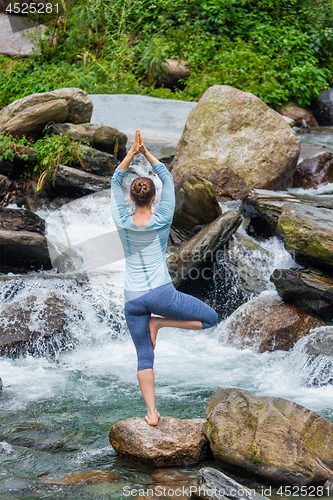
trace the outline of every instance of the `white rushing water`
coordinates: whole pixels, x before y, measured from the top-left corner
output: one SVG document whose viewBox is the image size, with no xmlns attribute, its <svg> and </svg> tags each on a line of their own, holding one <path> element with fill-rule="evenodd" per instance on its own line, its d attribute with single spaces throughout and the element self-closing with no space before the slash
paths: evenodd
<svg viewBox="0 0 333 500">
<path fill-rule="evenodd" d="M 64 347 L 61 340 L 55 341 L 52 352 L 42 351 L 43 355 L 29 354 L 13 359 L 0 357 L 0 373 L 4 386 L 0 400 L 2 411 L 2 433 L 37 432 L 39 442 L 43 430 L 30 431 L 38 426 L 54 436 L 54 441 L 69 444 L 74 450 L 59 458 L 54 455 L 28 454 L 15 444 L 0 439 L 0 492 L 18 491 L 22 488 L 35 488 L 33 481 L 41 475 L 64 474 L 82 467 L 109 462 L 115 456 L 107 440 L 107 431 L 115 421 L 134 416 L 144 416 L 144 406 L 136 378 L 136 353 L 125 324 L 123 306 L 124 261 L 116 251 L 117 237 L 111 215 L 109 191 L 77 200 L 54 212 L 39 211 L 38 215 L 46 219 L 49 243 L 60 253 L 71 247 L 75 248 L 75 255 L 70 262 L 82 276 L 82 282 L 67 278 L 54 272 L 32 273 L 26 278 L 11 276 L 17 283 L 15 288 L 7 281 L 1 283 L 2 311 L 11 303 L 22 304 L 31 297 L 36 297 L 36 321 L 48 298 L 53 297 L 66 301 L 67 343 L 70 338 L 70 350 Z M 240 387 L 257 394 L 288 398 L 322 414 L 333 421 L 333 385 L 311 385 L 313 368 L 308 364 L 304 348 L 298 344 L 289 352 L 276 351 L 260 354 L 249 349 L 241 350 L 227 344 L 225 340 L 225 320 L 214 328 L 202 331 L 189 331 L 165 329 L 159 332 L 155 356 L 157 406 L 162 414 L 186 418 L 203 417 L 208 398 L 219 388 Z M 246 272 L 259 283 L 258 293 L 277 295 L 269 277 L 275 268 L 289 268 L 295 265 L 280 240 L 274 237 L 260 243 L 249 237 L 241 227 L 234 236 L 233 251 L 241 265 L 241 272 Z M 28 476 L 22 476 L 22 461 L 27 464 Z M 95 255 L 101 256 L 104 265 L 97 267 Z M 145 166 L 139 163 L 136 168 L 141 175 L 145 170 Z M 86 241 L 94 241 L 88 253 Z M 244 248 L 244 238 L 252 244 Z M 231 206 L 227 204 L 223 206 L 223 211 Z M 127 190 L 131 179 L 129 175 Z"/>
</svg>

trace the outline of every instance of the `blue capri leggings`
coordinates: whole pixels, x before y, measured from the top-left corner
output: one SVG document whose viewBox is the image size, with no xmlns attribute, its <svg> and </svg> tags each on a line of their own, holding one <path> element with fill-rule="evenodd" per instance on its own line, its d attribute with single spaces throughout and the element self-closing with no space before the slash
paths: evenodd
<svg viewBox="0 0 333 500">
<path fill-rule="evenodd" d="M 138 371 L 153 368 L 154 358 L 154 352 L 150 338 L 149 325 L 151 314 L 154 314 L 175 320 L 197 320 L 202 322 L 202 329 L 212 327 L 217 323 L 218 317 L 216 311 L 200 300 L 190 295 L 182 293 L 176 290 L 171 282 L 154 289 L 135 299 L 129 301 L 125 303 L 125 316 L 127 324 L 137 352 L 138 364 Z"/>
</svg>

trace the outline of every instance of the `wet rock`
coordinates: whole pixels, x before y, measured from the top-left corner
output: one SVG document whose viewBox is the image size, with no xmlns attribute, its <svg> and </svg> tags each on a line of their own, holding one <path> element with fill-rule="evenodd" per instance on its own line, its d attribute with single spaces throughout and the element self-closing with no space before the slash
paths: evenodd
<svg viewBox="0 0 333 500">
<path fill-rule="evenodd" d="M 30 231 L 34 233 L 38 233 L 45 236 L 45 221 L 37 215 L 33 213 L 28 210 L 20 209 L 13 209 L 2 207 L 0 207 L 0 229 L 8 230 L 13 231 Z"/>
<path fill-rule="evenodd" d="M 5 273 L 9 272 L 18 273 L 36 270 L 46 270 L 53 269 L 49 255 L 47 240 L 42 234 L 25 230 L 0 230 L 0 271 Z"/>
<path fill-rule="evenodd" d="M 328 321 L 333 319 L 333 279 L 328 277 L 317 271 L 312 270 L 282 269 L 275 269 L 269 280 L 274 283 L 277 291 L 284 301 L 303 308 L 320 317 L 324 320 Z"/>
<path fill-rule="evenodd" d="M 1 391 L 3 387 L 3 383 L 1 377 L 0 379 L 0 391 Z"/>
<path fill-rule="evenodd" d="M 68 105 L 66 99 L 58 99 L 36 105 L 25 109 L 16 115 L 10 120 L 0 126 L 0 134 L 9 134 L 20 137 L 26 136 L 29 139 L 38 139 L 41 135 L 45 125 L 52 121 L 55 122 L 64 122 L 68 116 Z"/>
<path fill-rule="evenodd" d="M 50 132 L 54 134 L 65 135 L 71 139 L 77 141 L 85 141 L 89 143 L 92 148 L 111 154 L 121 161 L 126 155 L 126 150 L 127 136 L 116 129 L 103 125 L 87 123 L 82 123 L 79 125 L 74 125 L 71 123 L 64 123 L 62 124 L 58 123 L 50 127 Z"/>
<path fill-rule="evenodd" d="M 297 127 L 318 127 L 318 124 L 311 112 L 303 108 L 301 108 L 295 105 L 290 106 L 284 106 L 279 110 L 281 114 L 290 118 L 294 120 Z"/>
<path fill-rule="evenodd" d="M 333 154 L 328 152 L 322 152 L 324 153 L 319 153 L 305 160 L 298 165 L 293 178 L 293 187 L 300 187 L 306 189 L 318 186 L 320 184 L 328 182 L 333 182 Z"/>
<path fill-rule="evenodd" d="M 93 108 L 93 104 L 83 90 L 76 88 L 63 88 L 49 92 L 32 94 L 27 96 L 12 103 L 0 111 L 0 128 L 1 128 L 18 114 L 24 111 L 28 108 L 55 100 L 65 100 L 67 103 L 68 114 L 67 115 L 68 122 L 75 124 L 85 123 L 90 121 Z"/>
<path fill-rule="evenodd" d="M 248 302 L 239 307 L 228 319 L 225 326 L 229 334 L 228 337 L 228 342 L 242 349 L 248 348 L 261 353 L 267 351 L 282 350 L 287 351 L 291 349 L 299 339 L 306 335 L 314 328 L 325 325 L 323 321 L 306 311 L 292 305 L 285 304 L 274 297 L 268 296 L 261 296 L 253 300 Z"/>
<path fill-rule="evenodd" d="M 14 185 L 6 176 L 2 175 L 0 175 L 0 202 L 1 204 L 5 204 L 9 195 L 9 193 L 15 189 Z"/>
<path fill-rule="evenodd" d="M 314 104 L 313 109 L 315 115 L 317 119 L 321 125 L 333 125 L 333 88 L 327 88 L 320 94 L 318 102 Z"/>
<path fill-rule="evenodd" d="M 69 485 L 76 484 L 95 484 L 108 483 L 113 481 L 117 479 L 117 476 L 113 472 L 104 470 L 92 470 L 86 471 L 73 473 L 59 478 L 44 478 L 44 481 L 48 483 Z"/>
<path fill-rule="evenodd" d="M 202 229 L 193 237 L 174 252 L 169 258 L 167 262 L 171 276 L 175 285 L 178 285 L 187 278 L 196 280 L 200 272 L 200 268 L 205 262 L 212 266 L 217 252 L 225 246 L 231 237 L 240 225 L 242 221 L 241 215 L 235 210 L 231 210 L 219 216 L 218 218 Z"/>
<path fill-rule="evenodd" d="M 309 387 L 324 387 L 328 385 L 333 385 L 333 326 L 325 326 L 314 330 L 311 334 L 300 340 L 295 346 L 293 350 L 293 359 L 297 365 L 298 370 L 302 377 L 302 382 Z"/>
<path fill-rule="evenodd" d="M 243 92 L 228 86 L 215 85 L 207 90 L 189 115 L 172 164 L 172 173 L 176 181 L 186 172 L 193 171 L 205 175 L 214 185 L 217 196 L 226 196 L 238 199 L 243 198 L 252 188 L 271 189 L 284 189 L 292 185 L 292 178 L 296 167 L 300 149 L 299 139 L 281 115 L 271 109 L 253 94 Z"/>
<path fill-rule="evenodd" d="M 0 355 L 14 355 L 23 351 L 38 352 L 38 347 L 43 348 L 43 341 L 60 334 L 64 333 L 67 322 L 67 310 L 74 310 L 70 303 L 64 298 L 53 293 L 44 300 L 32 295 L 7 303 L 5 308 L 0 312 Z"/>
<path fill-rule="evenodd" d="M 206 411 L 207 421 L 203 428 L 208 439 L 215 458 L 224 469 L 236 471 L 269 484 L 297 486 L 322 485 L 328 480 L 332 481 L 333 475 L 333 424 L 324 418 L 300 405 L 282 398 L 263 396 L 256 396 L 243 389 L 229 388 L 219 390 L 209 399 Z"/>
<path fill-rule="evenodd" d="M 277 224 L 283 208 L 286 203 L 300 203 L 299 199 L 295 196 L 287 193 L 276 193 L 266 190 L 259 190 L 255 189 L 242 200 L 241 213 L 246 217 L 250 217 L 252 222 L 258 226 L 256 233 L 260 231 L 260 226 L 265 224 L 265 221 L 268 224 L 267 229 L 263 228 L 262 230 L 264 233 L 269 232 L 269 235 L 278 234 Z M 260 219 L 262 220 L 255 221 L 255 219 Z"/>
<path fill-rule="evenodd" d="M 242 485 L 222 472 L 211 467 L 206 467 L 199 470 L 197 477 L 198 488 L 194 493 L 194 497 L 201 498 L 204 500 L 226 500 L 230 499 L 237 500 L 269 500 L 253 490 Z"/>
<path fill-rule="evenodd" d="M 52 191 L 64 193 L 64 191 L 71 194 L 75 197 L 85 196 L 83 195 L 91 194 L 104 189 L 110 189 L 111 185 L 111 178 L 99 176 L 74 168 L 63 165 L 58 165 L 54 183 L 50 180 L 46 188 L 47 191 Z"/>
<path fill-rule="evenodd" d="M 199 226 L 197 232 L 202 226 L 210 223 L 221 215 L 221 209 L 217 201 L 213 185 L 204 176 L 190 172 L 183 175 L 179 182 L 175 185 L 175 191 L 176 203 L 172 226 L 178 229 L 189 230 L 193 230 L 195 226 Z"/>
<path fill-rule="evenodd" d="M 295 204 L 304 205 L 304 210 L 309 205 L 315 207 L 333 209 L 333 198 L 317 196 L 303 195 L 296 195 L 282 192 L 276 193 L 266 190 L 255 189 L 242 200 L 241 210 L 242 216 L 251 218 L 251 226 L 248 228 L 255 234 L 259 236 L 265 236 L 269 237 L 273 235 L 279 236 L 281 232 L 278 226 L 279 219 L 286 204 Z"/>
<path fill-rule="evenodd" d="M 0 174 L 4 175 L 13 179 L 18 179 L 22 170 L 26 166 L 31 167 L 36 164 L 37 158 L 37 152 L 33 148 L 25 146 L 21 146 L 23 147 L 18 147 L 14 154 L 14 157 L 12 161 L 8 159 L 4 159 L 0 161 Z"/>
<path fill-rule="evenodd" d="M 110 443 L 118 454 L 123 457 L 128 458 L 156 467 L 170 467 L 197 463 L 210 457 L 208 443 L 202 431 L 202 426 L 205 420 L 198 418 L 194 419 L 182 420 L 171 417 L 161 417 L 156 427 L 150 426 L 144 419 L 138 418 L 133 418 L 118 422 L 112 426 L 109 436 Z"/>
<path fill-rule="evenodd" d="M 287 248 L 295 252 L 300 258 L 311 263 L 316 267 L 324 266 L 325 268 L 332 269 L 333 263 L 333 210 L 314 207 L 310 205 L 292 203 L 284 205 L 278 224 L 278 229 L 284 236 L 284 242 Z"/>
<path fill-rule="evenodd" d="M 71 165 L 72 168 L 76 168 L 90 173 L 95 175 L 107 177 L 111 177 L 119 163 L 119 161 L 112 155 L 108 153 L 103 152 L 90 147 L 82 146 L 81 148 L 83 152 L 83 165 L 78 162 Z"/>
<path fill-rule="evenodd" d="M 158 499 L 158 492 L 163 492 L 163 497 L 166 497 L 170 500 L 178 500 L 182 498 L 190 497 L 190 493 L 196 489 L 196 479 L 188 472 L 178 470 L 169 468 L 165 469 L 159 468 L 153 470 L 151 473 L 152 481 L 145 485 L 146 490 L 151 489 L 155 491 L 155 499 Z M 142 500 L 147 500 L 146 494 Z"/>
</svg>

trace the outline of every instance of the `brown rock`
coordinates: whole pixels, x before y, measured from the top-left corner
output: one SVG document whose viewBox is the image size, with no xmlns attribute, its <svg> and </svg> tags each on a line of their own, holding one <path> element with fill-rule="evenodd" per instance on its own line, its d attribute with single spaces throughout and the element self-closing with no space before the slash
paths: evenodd
<svg viewBox="0 0 333 500">
<path fill-rule="evenodd" d="M 304 126 L 314 127 L 318 127 L 318 124 L 312 113 L 305 109 L 294 105 L 290 106 L 284 106 L 279 110 L 281 114 L 290 118 L 294 120 L 296 126 L 300 127 Z"/>
<path fill-rule="evenodd" d="M 0 355 L 15 353 L 26 346 L 31 346 L 36 339 L 40 340 L 44 338 L 49 338 L 56 334 L 61 332 L 66 324 L 67 318 L 66 311 L 72 307 L 64 297 L 59 297 L 52 293 L 41 305 L 37 297 L 32 295 L 23 299 L 15 300 L 8 305 L 0 314 Z"/>
<path fill-rule="evenodd" d="M 333 182 L 333 154 L 329 152 L 323 152 L 306 159 L 298 165 L 293 178 L 293 187 L 300 187 L 306 189 L 318 186 L 320 184 L 328 182 Z"/>
<path fill-rule="evenodd" d="M 76 484 L 93 484 L 108 483 L 117 479 L 116 475 L 110 471 L 102 470 L 92 470 L 90 471 L 86 471 L 73 473 L 63 477 L 57 478 L 44 478 L 44 482 L 55 484 L 63 484 L 67 485 Z"/>
<path fill-rule="evenodd" d="M 49 92 L 32 94 L 27 96 L 12 103 L 0 111 L 0 128 L 6 123 L 12 119 L 18 114 L 30 107 L 40 104 L 55 100 L 66 100 L 68 107 L 68 113 L 67 118 L 70 123 L 76 124 L 89 122 L 91 118 L 93 108 L 93 104 L 86 93 L 80 89 L 76 88 L 63 88 Z"/>
<path fill-rule="evenodd" d="M 10 120 L 0 126 L 0 134 L 9 134 L 20 137 L 26 136 L 29 139 L 35 139 L 40 136 L 46 124 L 52 121 L 55 122 L 64 122 L 68 115 L 68 105 L 66 100 L 61 99 L 51 101 L 35 105 L 24 110 L 17 114 Z"/>
<path fill-rule="evenodd" d="M 221 215 L 221 209 L 217 201 L 213 185 L 205 177 L 194 172 L 190 172 L 183 175 L 175 187 L 176 206 L 172 225 L 179 229 L 192 230 L 196 226 L 202 226 L 210 223 Z"/>
<path fill-rule="evenodd" d="M 214 185 L 217 196 L 228 196 L 236 199 L 243 198 L 252 188 L 271 189 L 284 189 L 292 186 L 292 180 L 300 150 L 299 138 L 279 113 L 275 112 L 254 95 L 228 86 L 215 85 L 207 90 L 189 115 L 172 164 L 172 173 L 176 181 L 186 172 L 195 171 L 206 176 Z"/>
<path fill-rule="evenodd" d="M 269 484 L 297 486 L 322 485 L 328 480 L 333 481 L 333 424 L 324 418 L 296 403 L 280 398 L 254 395 L 243 389 L 229 388 L 219 390 L 209 399 L 206 411 L 207 422 L 204 426 L 204 431 L 209 440 L 215 459 L 225 468 L 249 475 L 254 479 L 259 479 Z"/>
<path fill-rule="evenodd" d="M 282 350 L 286 351 L 292 348 L 297 341 L 306 335 L 314 328 L 325 325 L 323 321 L 306 311 L 291 305 L 286 304 L 273 297 L 264 296 L 248 302 L 239 307 L 228 319 L 226 324 L 229 334 L 228 341 L 239 348 L 249 348 L 261 353 L 267 351 Z"/>
<path fill-rule="evenodd" d="M 209 450 L 207 441 L 202 431 L 202 426 L 205 420 L 200 418 L 186 420 L 182 420 L 170 417 L 160 417 L 157 427 L 150 426 L 143 418 L 133 418 L 118 422 L 112 426 L 109 436 L 110 443 L 118 454 L 123 457 L 130 458 L 154 467 L 170 467 L 196 463 L 206 459 L 209 455 Z"/>
<path fill-rule="evenodd" d="M 0 229 L 15 231 L 22 231 L 20 230 L 29 231 L 45 235 L 45 221 L 35 214 L 28 210 L 20 209 L 11 209 L 3 207 L 0 207 Z"/>
</svg>

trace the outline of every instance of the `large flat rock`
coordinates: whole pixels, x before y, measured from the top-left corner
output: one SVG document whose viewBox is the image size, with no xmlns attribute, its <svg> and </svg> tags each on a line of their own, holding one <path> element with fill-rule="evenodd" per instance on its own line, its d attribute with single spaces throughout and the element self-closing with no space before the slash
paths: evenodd
<svg viewBox="0 0 333 500">
<path fill-rule="evenodd" d="M 0 55 L 12 57 L 16 56 L 27 57 L 33 50 L 34 46 L 27 36 L 29 32 L 34 29 L 30 27 L 27 22 L 27 28 L 26 30 L 14 32 L 11 21 L 13 18 L 17 18 L 17 16 L 13 16 L 2 14 L 0 14 Z"/>
</svg>

